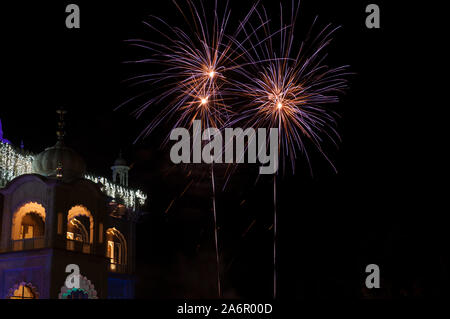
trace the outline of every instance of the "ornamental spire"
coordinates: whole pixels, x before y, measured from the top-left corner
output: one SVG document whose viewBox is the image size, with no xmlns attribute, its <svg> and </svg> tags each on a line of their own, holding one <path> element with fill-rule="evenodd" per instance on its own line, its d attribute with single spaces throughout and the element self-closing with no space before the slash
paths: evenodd
<svg viewBox="0 0 450 319">
<path fill-rule="evenodd" d="M 58 128 L 56 133 L 57 135 L 58 142 L 61 142 L 62 144 L 65 134 L 65 129 L 64 131 L 65 124 L 64 117 L 67 112 L 64 108 L 61 108 L 56 111 L 56 112 L 59 116 L 58 122 Z"/>
</svg>

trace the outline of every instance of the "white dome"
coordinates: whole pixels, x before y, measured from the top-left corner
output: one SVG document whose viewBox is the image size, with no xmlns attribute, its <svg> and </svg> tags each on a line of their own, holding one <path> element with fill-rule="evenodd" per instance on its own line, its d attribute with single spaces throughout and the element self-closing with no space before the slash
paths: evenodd
<svg viewBox="0 0 450 319">
<path fill-rule="evenodd" d="M 83 177 L 86 171 L 86 164 L 83 158 L 76 152 L 70 148 L 66 147 L 61 141 L 54 146 L 46 149 L 35 157 L 32 164 L 33 172 L 48 177 L 55 177 L 57 174 L 57 169 L 62 168 L 62 178 L 65 180 L 69 180 Z"/>
</svg>

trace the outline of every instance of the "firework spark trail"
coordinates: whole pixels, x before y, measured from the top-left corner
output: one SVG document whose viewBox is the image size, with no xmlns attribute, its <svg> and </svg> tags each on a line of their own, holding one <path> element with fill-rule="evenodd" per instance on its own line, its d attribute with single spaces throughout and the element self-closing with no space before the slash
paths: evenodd
<svg viewBox="0 0 450 319">
<path fill-rule="evenodd" d="M 163 42 L 151 41 L 140 39 L 129 40 L 131 45 L 145 50 L 150 53 L 150 57 L 128 62 L 138 64 L 151 64 L 159 67 L 164 66 L 162 71 L 138 75 L 128 80 L 132 86 L 140 86 L 144 85 L 152 88 L 124 102 L 119 107 L 142 99 L 145 101 L 132 113 L 138 118 L 149 109 L 164 105 L 137 138 L 146 137 L 157 127 L 167 121 L 173 121 L 173 128 L 180 127 L 191 128 L 195 120 L 200 120 L 203 127 L 222 129 L 230 117 L 231 112 L 230 107 L 224 96 L 223 87 L 229 84 L 227 73 L 237 67 L 236 60 L 240 57 L 235 54 L 233 47 L 234 43 L 233 39 L 240 33 L 246 22 L 256 9 L 257 3 L 253 5 L 232 36 L 227 35 L 226 31 L 231 12 L 227 1 L 223 16 L 219 17 L 217 0 L 216 0 L 211 24 L 208 18 L 202 1 L 199 8 L 191 0 L 186 0 L 190 15 L 186 14 L 177 1 L 173 2 L 189 27 L 189 33 L 179 27 L 173 27 L 167 22 L 160 18 L 152 16 L 154 23 L 144 22 L 145 25 L 162 37 Z M 214 234 L 217 266 L 217 282 L 219 298 L 222 296 L 221 286 L 217 218 L 215 194 L 215 181 L 213 164 L 211 164 L 211 178 L 213 197 Z M 164 142 L 168 143 L 169 135 Z M 163 91 L 155 94 L 159 90 Z"/>
<path fill-rule="evenodd" d="M 332 28 L 330 24 L 324 27 L 314 39 L 310 40 L 317 18 L 314 21 L 305 40 L 295 53 L 294 32 L 299 10 L 299 1 L 296 6 L 293 0 L 289 24 L 284 24 L 283 9 L 280 3 L 280 28 L 273 33 L 266 21 L 270 21 L 264 7 L 256 12 L 258 19 L 255 23 L 249 20 L 242 30 L 246 38 L 242 41 L 235 39 L 235 44 L 241 49 L 242 57 L 246 62 L 234 70 L 237 74 L 231 91 L 242 98 L 241 112 L 230 120 L 227 126 L 232 127 L 236 125 L 247 128 L 277 128 L 279 135 L 278 153 L 279 165 L 283 168 L 286 161 L 290 161 L 293 173 L 295 170 L 295 161 L 299 157 L 298 150 L 305 157 L 312 173 L 306 142 L 311 142 L 336 171 L 334 166 L 322 149 L 322 145 L 326 138 L 336 145 L 340 138 L 336 128 L 336 113 L 328 109 L 328 105 L 339 102 L 339 93 L 344 92 L 347 87 L 346 75 L 348 66 L 331 68 L 324 64 L 327 49 L 337 28 Z M 273 178 L 274 239 L 273 256 L 274 269 L 273 296 L 277 296 L 277 187 L 277 172 Z M 254 25 L 263 26 L 259 29 Z"/>
</svg>

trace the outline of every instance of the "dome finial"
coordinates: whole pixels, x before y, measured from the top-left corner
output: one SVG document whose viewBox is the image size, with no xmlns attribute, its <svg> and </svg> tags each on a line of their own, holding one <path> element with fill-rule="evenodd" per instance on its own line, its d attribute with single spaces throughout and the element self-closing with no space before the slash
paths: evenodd
<svg viewBox="0 0 450 319">
<path fill-rule="evenodd" d="M 65 128 L 64 115 L 68 112 L 61 108 L 56 111 L 59 116 L 57 134 L 58 141 L 54 146 L 46 149 L 34 157 L 32 164 L 33 172 L 50 178 L 56 178 L 65 181 L 69 181 L 78 178 L 83 178 L 86 171 L 86 164 L 84 160 L 80 155 L 70 148 L 66 147 L 63 142 L 63 139 L 65 135 L 64 126 Z"/>
<path fill-rule="evenodd" d="M 60 115 L 59 116 L 58 125 L 58 129 L 56 133 L 57 134 L 58 142 L 61 142 L 62 144 L 65 134 L 65 129 L 64 131 L 65 123 L 64 117 L 67 112 L 63 107 L 61 107 L 55 112 Z"/>
<path fill-rule="evenodd" d="M 63 165 L 61 161 L 60 162 L 59 160 L 58 165 L 56 169 L 56 175 L 57 179 L 62 179 L 63 177 Z"/>
</svg>

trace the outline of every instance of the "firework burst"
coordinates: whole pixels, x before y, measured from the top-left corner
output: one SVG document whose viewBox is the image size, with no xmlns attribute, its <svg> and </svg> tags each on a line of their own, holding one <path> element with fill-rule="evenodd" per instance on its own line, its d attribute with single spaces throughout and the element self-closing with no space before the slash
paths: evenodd
<svg viewBox="0 0 450 319">
<path fill-rule="evenodd" d="M 173 2 L 186 23 L 186 29 L 172 26 L 162 19 L 154 16 L 149 17 L 151 21 L 143 23 L 161 37 L 162 41 L 150 41 L 142 39 L 134 39 L 127 41 L 133 46 L 147 50 L 150 56 L 143 59 L 127 62 L 137 64 L 149 64 L 157 68 L 163 68 L 158 72 L 154 72 L 138 75 L 127 80 L 132 86 L 143 85 L 148 89 L 143 93 L 124 102 L 119 107 L 136 100 L 143 100 L 133 113 L 136 117 L 140 117 L 145 112 L 157 109 L 157 113 L 142 132 L 138 138 L 146 136 L 162 123 L 174 118 L 173 127 L 183 127 L 190 128 L 194 120 L 201 120 L 203 127 L 221 128 L 231 113 L 230 106 L 225 102 L 223 87 L 229 83 L 225 74 L 236 67 L 236 55 L 232 48 L 234 36 L 238 34 L 253 11 L 255 7 L 251 9 L 238 29 L 230 37 L 226 33 L 231 12 L 227 3 L 223 11 L 223 15 L 219 15 L 218 10 L 217 0 L 212 14 L 207 15 L 203 0 L 196 5 L 192 0 L 186 0 L 187 8 L 182 8 L 175 0 Z"/>
<path fill-rule="evenodd" d="M 326 50 L 332 40 L 332 36 L 337 29 L 327 25 L 310 41 L 317 17 L 314 21 L 305 41 L 301 42 L 297 50 L 295 49 L 294 32 L 299 11 L 299 1 L 296 6 L 293 1 L 289 23 L 285 24 L 283 18 L 283 9 L 280 4 L 280 28 L 274 33 L 266 22 L 270 20 L 264 7 L 256 12 L 257 19 L 256 23 L 249 21 L 243 29 L 245 37 L 242 41 L 235 40 L 245 62 L 235 69 L 237 74 L 232 91 L 242 98 L 241 111 L 227 124 L 255 128 L 278 128 L 278 161 L 281 165 L 287 160 L 291 162 L 292 171 L 295 172 L 295 163 L 299 151 L 305 156 L 312 172 L 306 145 L 307 141 L 311 142 L 335 169 L 332 163 L 322 149 L 323 139 L 328 138 L 334 145 L 340 139 L 336 129 L 335 112 L 329 110 L 328 106 L 339 101 L 339 94 L 344 92 L 347 87 L 347 66 L 331 68 L 325 64 Z M 273 207 L 274 211 L 273 232 L 274 237 L 273 246 L 273 297 L 277 298 L 277 226 L 278 222 L 277 211 L 277 174 L 273 175 Z"/>
<path fill-rule="evenodd" d="M 347 66 L 331 68 L 325 64 L 326 51 L 337 28 L 326 25 L 314 38 L 315 20 L 305 40 L 297 45 L 294 40 L 294 32 L 300 5 L 293 3 L 289 21 L 285 25 L 282 8 L 279 28 L 274 32 L 270 28 L 270 20 L 264 7 L 258 8 L 254 5 L 233 34 L 229 36 L 226 32 L 230 16 L 230 10 L 227 3 L 223 15 L 218 15 L 217 0 L 212 14 L 207 14 L 202 1 L 197 7 L 192 0 L 186 0 L 188 10 L 183 9 L 174 1 L 180 15 L 184 18 L 187 28 L 175 27 L 160 18 L 151 16 L 152 22 L 143 22 L 160 37 L 163 41 L 151 41 L 140 39 L 129 40 L 130 44 L 146 50 L 148 57 L 130 62 L 140 65 L 150 64 L 160 71 L 141 74 L 129 79 L 130 84 L 148 87 L 145 92 L 126 101 L 122 105 L 142 100 L 134 113 L 137 118 L 147 111 L 153 111 L 155 115 L 138 138 L 146 136 L 163 123 L 170 121 L 174 127 L 192 128 L 194 120 L 201 120 L 202 127 L 219 128 L 239 126 L 249 128 L 277 128 L 279 133 L 278 154 L 280 164 L 289 161 L 294 172 L 296 160 L 302 153 L 310 164 L 306 143 L 311 143 L 332 164 L 322 149 L 325 138 L 335 143 L 340 140 L 336 128 L 336 115 L 328 106 L 339 101 L 339 96 L 347 87 Z M 213 164 L 211 164 L 211 179 L 213 198 L 214 226 L 217 266 L 218 292 L 221 297 L 221 287 L 215 195 L 215 186 Z M 276 175 L 274 175 L 274 296 L 276 296 L 276 234 L 277 230 Z M 249 21 L 255 16 L 256 21 Z"/>
<path fill-rule="evenodd" d="M 330 163 L 335 168 L 322 149 L 323 141 L 328 138 L 334 144 L 341 139 L 336 129 L 336 113 L 327 107 L 339 101 L 339 94 L 345 91 L 347 83 L 344 77 L 349 74 L 346 66 L 331 68 L 324 63 L 327 48 L 332 40 L 332 36 L 337 29 L 328 25 L 321 30 L 315 38 L 309 40 L 316 24 L 315 20 L 305 40 L 295 53 L 294 33 L 299 7 L 292 4 L 291 20 L 285 25 L 281 13 L 281 28 L 275 32 L 270 31 L 270 25 L 264 22 L 269 21 L 265 8 L 256 12 L 259 20 L 256 24 L 264 26 L 256 29 L 250 21 L 244 29 L 246 37 L 242 42 L 235 41 L 242 51 L 242 57 L 247 61 L 240 67 L 235 69 L 237 76 L 233 84 L 233 92 L 242 97 L 242 107 L 238 115 L 229 122 L 229 126 L 239 125 L 256 128 L 279 128 L 279 154 L 281 162 L 290 161 L 293 172 L 299 151 L 304 155 L 310 165 L 306 144 L 309 140 Z"/>
</svg>

